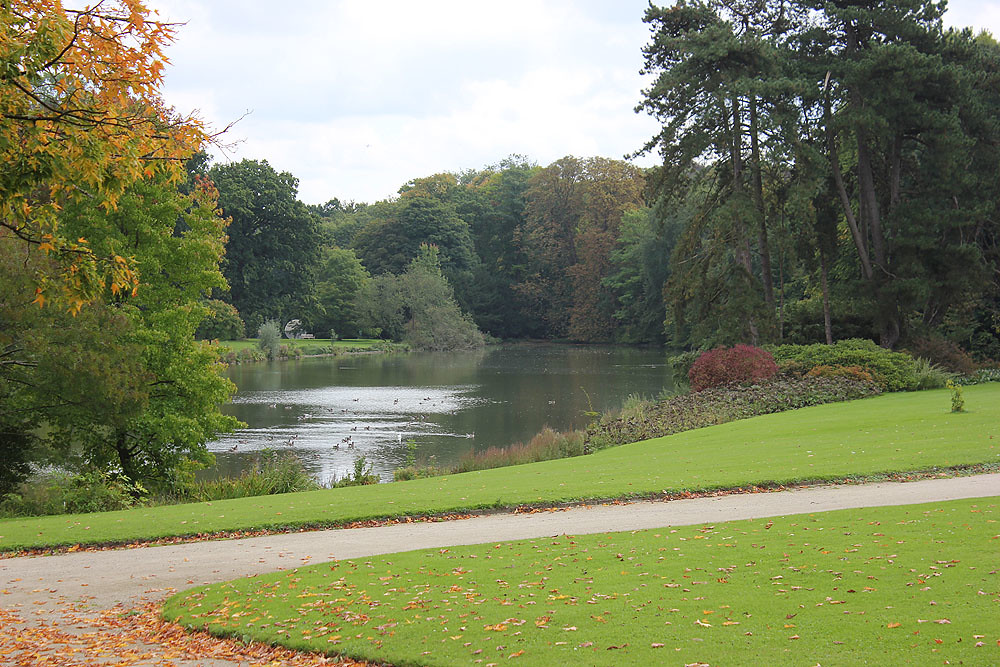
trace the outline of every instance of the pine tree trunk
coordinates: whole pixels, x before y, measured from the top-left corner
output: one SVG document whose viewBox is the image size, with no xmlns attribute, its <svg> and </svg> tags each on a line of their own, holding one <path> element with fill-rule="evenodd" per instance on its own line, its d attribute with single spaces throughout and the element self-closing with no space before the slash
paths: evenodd
<svg viewBox="0 0 1000 667">
<path fill-rule="evenodd" d="M 826 344 L 833 345 L 832 324 L 831 309 L 829 296 L 828 273 L 828 263 L 826 254 L 821 243 L 820 250 L 821 286 L 823 304 L 824 324 L 824 328 Z"/>
<path fill-rule="evenodd" d="M 755 96 L 751 96 L 749 101 L 752 174 L 753 182 L 753 195 L 758 217 L 758 249 L 761 259 L 763 292 L 765 301 L 773 311 L 775 304 L 775 300 L 772 282 L 772 270 L 768 239 L 767 223 L 763 198 L 763 193 L 760 150 L 759 146 L 757 101 Z"/>
</svg>

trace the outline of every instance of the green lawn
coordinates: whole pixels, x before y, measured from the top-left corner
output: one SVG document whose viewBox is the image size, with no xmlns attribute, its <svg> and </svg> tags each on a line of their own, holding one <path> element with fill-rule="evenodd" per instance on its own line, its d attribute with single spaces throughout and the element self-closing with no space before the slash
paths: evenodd
<svg viewBox="0 0 1000 667">
<path fill-rule="evenodd" d="M 419 551 L 324 564 L 194 589 L 167 601 L 166 618 L 215 633 L 396 665 L 501 664 L 547 665 L 564 664 L 608 665 L 699 664 L 723 665 L 1000 664 L 1000 497 L 909 506 L 843 511 L 680 528 L 545 539 Z"/>
<path fill-rule="evenodd" d="M 282 339 L 281 344 L 295 348 L 302 349 L 304 354 L 308 354 L 310 350 L 322 347 L 357 348 L 368 349 L 379 343 L 384 342 L 377 339 L 344 339 L 340 340 L 318 339 Z M 227 348 L 237 352 L 243 349 L 257 348 L 257 339 L 244 339 L 240 340 L 219 341 L 218 346 Z"/>
<path fill-rule="evenodd" d="M 967 413 L 951 414 L 948 390 L 890 394 L 853 402 L 824 405 L 720 425 L 612 448 L 587 456 L 398 483 L 115 512 L 0 521 L 0 551 L 62 545 L 112 542 L 224 531 L 309 525 L 329 525 L 373 518 L 451 512 L 475 509 L 700 490 L 922 470 L 938 467 L 1000 463 L 1000 384 L 993 383 L 965 388 Z"/>
</svg>

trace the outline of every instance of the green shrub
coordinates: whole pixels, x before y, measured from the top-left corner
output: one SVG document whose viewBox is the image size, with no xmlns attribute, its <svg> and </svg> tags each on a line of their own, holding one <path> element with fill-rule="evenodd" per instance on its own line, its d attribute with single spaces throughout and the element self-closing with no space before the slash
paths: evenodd
<svg viewBox="0 0 1000 667">
<path fill-rule="evenodd" d="M 335 488 L 341 487 L 371 485 L 379 483 L 379 477 L 373 473 L 373 466 L 369 464 L 364 454 L 355 458 L 353 474 L 338 480 L 332 479 L 330 486 Z"/>
<path fill-rule="evenodd" d="M 257 332 L 258 340 L 258 348 L 265 353 L 268 359 L 273 360 L 277 358 L 280 354 L 281 345 L 280 341 L 282 336 L 280 324 L 275 320 L 268 320 L 259 327 Z"/>
<path fill-rule="evenodd" d="M 37 516 L 108 511 L 127 509 L 143 503 L 147 494 L 142 486 L 121 475 L 94 470 L 89 470 L 76 474 L 61 472 L 45 474 L 21 484 L 14 493 L 7 493 L 0 501 L 0 516 L 8 517 L 19 516 Z"/>
<path fill-rule="evenodd" d="M 195 335 L 196 339 L 211 340 L 237 340 L 243 338 L 245 334 L 245 325 L 235 307 L 222 301 L 214 299 L 208 299 L 204 303 L 209 312 L 198 326 Z"/>
<path fill-rule="evenodd" d="M 954 383 L 962 385 L 971 385 L 980 384 L 988 382 L 1000 382 L 1000 368 L 982 368 L 968 376 L 955 378 Z"/>
<path fill-rule="evenodd" d="M 265 449 L 255 457 L 251 466 L 237 477 L 226 477 L 196 482 L 186 491 L 187 499 L 198 502 L 211 501 L 314 490 L 321 488 L 320 484 L 307 472 L 300 461 L 291 453 L 279 453 L 272 450 Z"/>
<path fill-rule="evenodd" d="M 585 450 L 590 452 L 609 447 L 756 416 L 820 404 L 861 398 L 878 394 L 880 390 L 876 384 L 847 377 L 776 378 L 766 383 L 745 387 L 726 387 L 707 389 L 700 392 L 674 396 L 650 406 L 641 417 L 629 416 L 605 416 L 587 428 Z"/>
<path fill-rule="evenodd" d="M 947 381 L 947 386 L 951 391 L 951 412 L 956 413 L 964 412 L 964 400 L 961 386 L 955 384 L 950 380 Z"/>
<path fill-rule="evenodd" d="M 912 339 L 907 346 L 907 351 L 916 358 L 924 358 L 948 372 L 966 375 L 974 373 L 979 366 L 974 359 L 957 344 L 939 336 L 929 336 Z"/>
<path fill-rule="evenodd" d="M 259 348 L 242 348 L 237 354 L 237 362 L 240 363 L 263 361 L 267 359 L 267 354 Z"/>
<path fill-rule="evenodd" d="M 804 375 L 804 377 L 845 377 L 862 382 L 875 383 L 881 386 L 885 380 L 873 372 L 859 366 L 838 366 L 820 365 L 809 369 Z"/>
<path fill-rule="evenodd" d="M 34 436 L 29 432 L 27 427 L 19 425 L 8 425 L 0 422 L 0 497 L 7 493 L 12 492 L 30 476 L 32 447 L 34 442 Z"/>
<path fill-rule="evenodd" d="M 689 379 L 688 375 L 691 367 L 703 351 L 697 350 L 677 354 L 667 358 L 667 363 L 671 369 L 673 387 L 680 391 L 686 391 L 689 387 Z"/>
<path fill-rule="evenodd" d="M 916 358 L 916 365 L 917 388 L 921 390 L 942 388 L 953 379 L 954 374 L 947 371 L 938 365 L 924 358 Z"/>
<path fill-rule="evenodd" d="M 775 361 L 778 367 L 778 375 L 782 377 L 791 378 L 799 378 L 803 377 L 811 370 L 809 366 L 797 361 L 789 359 Z"/>
<path fill-rule="evenodd" d="M 880 347 L 870 340 L 860 339 L 849 339 L 840 341 L 833 345 L 820 344 L 804 345 L 787 345 L 773 346 L 768 348 L 779 363 L 793 361 L 809 369 L 820 365 L 835 366 L 858 366 L 872 373 L 882 384 L 883 389 L 889 391 L 912 390 L 919 388 L 916 361 L 908 354 L 890 351 Z"/>
</svg>

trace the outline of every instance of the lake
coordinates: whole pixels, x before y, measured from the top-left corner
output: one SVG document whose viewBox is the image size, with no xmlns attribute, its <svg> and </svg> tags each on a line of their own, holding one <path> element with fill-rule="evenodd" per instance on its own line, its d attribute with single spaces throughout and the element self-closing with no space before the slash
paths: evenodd
<svg viewBox="0 0 1000 667">
<path fill-rule="evenodd" d="M 448 467 L 469 451 L 526 441 L 547 425 L 559 431 L 584 427 L 589 419 L 585 413 L 617 408 L 630 393 L 652 397 L 670 386 L 670 371 L 663 349 L 541 344 L 513 344 L 488 347 L 477 352 L 443 353 L 366 354 L 238 365 L 227 370 L 239 391 L 223 410 L 246 423 L 247 427 L 208 444 L 219 460 L 215 474 L 239 474 L 261 449 L 293 452 L 322 483 L 343 477 L 353 470 L 356 457 L 363 455 L 383 480 L 391 480 L 393 470 L 405 464 L 408 441 L 417 443 L 416 460 Z"/>
</svg>

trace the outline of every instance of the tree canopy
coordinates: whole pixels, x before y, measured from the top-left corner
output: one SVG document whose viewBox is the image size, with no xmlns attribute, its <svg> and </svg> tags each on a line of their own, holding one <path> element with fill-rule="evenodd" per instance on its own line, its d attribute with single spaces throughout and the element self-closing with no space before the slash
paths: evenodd
<svg viewBox="0 0 1000 667">
<path fill-rule="evenodd" d="M 71 234 L 61 226 L 60 210 L 80 202 L 89 201 L 111 213 L 131 184 L 158 176 L 175 182 L 183 177 L 182 162 L 208 138 L 196 118 L 179 116 L 165 105 L 160 94 L 165 59 L 163 49 L 173 38 L 173 27 L 154 20 L 139 0 L 107 0 L 83 9 L 64 9 L 61 4 L 39 0 L 12 0 L 0 4 L 0 160 L 4 165 L 0 178 L 0 241 L 27 243 L 50 255 L 52 260 L 34 268 L 35 300 L 39 303 L 56 298 L 75 311 L 108 288 L 116 292 L 134 290 L 141 282 L 132 259 L 114 249 L 100 253 L 91 246 L 92 228 L 82 227 Z"/>
</svg>

